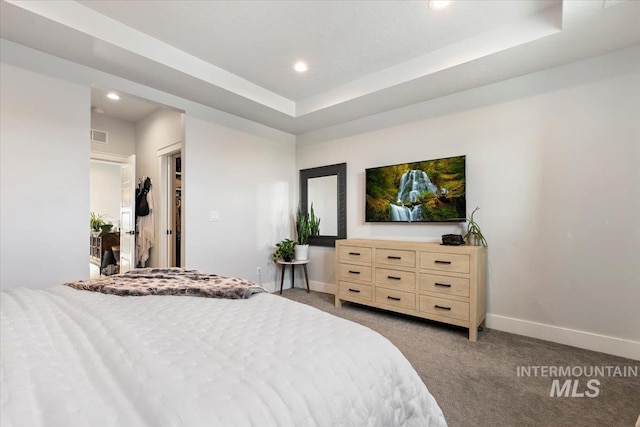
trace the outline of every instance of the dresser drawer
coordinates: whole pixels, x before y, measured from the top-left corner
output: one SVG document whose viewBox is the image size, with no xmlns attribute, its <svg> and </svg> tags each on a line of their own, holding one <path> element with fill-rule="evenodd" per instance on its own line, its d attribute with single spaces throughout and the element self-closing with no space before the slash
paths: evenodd
<svg viewBox="0 0 640 427">
<path fill-rule="evenodd" d="M 372 302 L 372 287 L 367 285 L 358 284 L 350 282 L 340 281 L 339 290 L 339 296 L 348 300 L 365 302 L 369 303 Z"/>
<path fill-rule="evenodd" d="M 435 314 L 440 316 L 453 318 L 468 321 L 469 319 L 469 302 L 455 301 L 447 299 L 421 295 L 419 301 L 419 311 L 427 313 Z"/>
<path fill-rule="evenodd" d="M 415 293 L 411 293 L 402 291 L 388 289 L 376 287 L 375 295 L 375 299 L 377 303 L 408 309 L 415 310 L 416 308 L 416 304 Z"/>
<path fill-rule="evenodd" d="M 351 262 L 357 262 L 362 263 L 371 264 L 372 258 L 372 248 L 366 247 L 344 246 L 340 246 L 339 257 L 340 261 Z"/>
<path fill-rule="evenodd" d="M 376 268 L 375 279 L 376 286 L 379 286 L 392 289 L 397 289 L 413 291 L 415 290 L 415 272 L 402 271 L 389 269 Z"/>
<path fill-rule="evenodd" d="M 392 265 L 406 267 L 415 268 L 416 262 L 416 255 L 415 251 L 400 250 L 386 249 L 376 249 L 376 254 L 375 258 L 376 264 Z"/>
<path fill-rule="evenodd" d="M 453 295 L 465 297 L 469 296 L 470 283 L 468 278 L 454 277 L 430 274 L 424 273 L 420 273 L 419 280 L 419 289 L 421 293 L 428 292 L 439 293 L 445 295 Z"/>
<path fill-rule="evenodd" d="M 356 280 L 360 281 L 371 282 L 372 278 L 372 267 L 368 266 L 355 265 L 349 264 L 345 264 L 341 263 L 339 266 L 339 275 L 340 279 L 351 280 Z"/>
<path fill-rule="evenodd" d="M 338 308 L 345 301 L 377 307 L 383 310 L 426 318 L 467 328 L 470 342 L 478 339 L 478 328 L 486 318 L 485 300 L 487 251 L 483 246 L 444 246 L 434 242 L 400 241 L 376 239 L 345 239 L 336 241 L 335 262 L 336 295 L 335 304 Z"/>
<path fill-rule="evenodd" d="M 427 269 L 463 273 L 469 273 L 470 269 L 469 255 L 463 254 L 437 253 L 438 252 L 420 252 L 420 269 Z"/>
</svg>

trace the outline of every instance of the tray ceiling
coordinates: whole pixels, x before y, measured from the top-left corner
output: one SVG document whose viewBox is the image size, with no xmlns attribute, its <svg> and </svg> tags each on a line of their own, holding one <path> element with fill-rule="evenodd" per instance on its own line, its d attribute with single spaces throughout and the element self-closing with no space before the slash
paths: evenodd
<svg viewBox="0 0 640 427">
<path fill-rule="evenodd" d="M 640 43 L 640 1 L 586 0 L 453 1 L 449 8 L 439 11 L 429 9 L 426 1 L 241 1 L 63 1 L 2 1 L 1 37 L 148 86 L 291 133 L 298 134 L 333 125 L 600 54 Z M 291 66 L 300 59 L 310 64 L 307 73 L 296 73 Z"/>
</svg>

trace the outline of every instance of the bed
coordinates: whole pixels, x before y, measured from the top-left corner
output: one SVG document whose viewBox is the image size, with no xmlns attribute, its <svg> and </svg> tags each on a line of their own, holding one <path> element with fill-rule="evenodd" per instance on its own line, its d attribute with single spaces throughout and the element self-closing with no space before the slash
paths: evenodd
<svg viewBox="0 0 640 427">
<path fill-rule="evenodd" d="M 253 293 L 248 299 L 225 299 L 167 295 L 121 296 L 75 289 L 61 285 L 42 290 L 16 288 L 3 291 L 1 298 L 1 320 L 0 423 L 3 427 L 24 426 L 303 426 L 445 426 L 446 422 L 438 405 L 410 364 L 395 346 L 372 330 L 321 311 L 268 293 Z"/>
</svg>

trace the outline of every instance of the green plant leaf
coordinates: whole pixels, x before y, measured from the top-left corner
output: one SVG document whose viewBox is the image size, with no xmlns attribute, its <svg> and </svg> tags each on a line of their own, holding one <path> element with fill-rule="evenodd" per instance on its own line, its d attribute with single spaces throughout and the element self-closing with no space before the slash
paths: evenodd
<svg viewBox="0 0 640 427">
<path fill-rule="evenodd" d="M 487 242 L 481 231 L 480 226 L 475 222 L 474 217 L 475 212 L 481 208 L 476 207 L 472 212 L 468 220 L 467 232 L 463 238 L 470 245 L 471 236 L 474 236 L 475 240 L 481 244 L 482 246 L 487 247 Z"/>
<path fill-rule="evenodd" d="M 285 239 L 280 242 L 276 243 L 274 252 L 272 255 L 272 261 L 276 262 L 281 259 L 288 262 L 294 259 L 295 253 L 295 247 L 297 243 L 290 239 Z"/>
</svg>

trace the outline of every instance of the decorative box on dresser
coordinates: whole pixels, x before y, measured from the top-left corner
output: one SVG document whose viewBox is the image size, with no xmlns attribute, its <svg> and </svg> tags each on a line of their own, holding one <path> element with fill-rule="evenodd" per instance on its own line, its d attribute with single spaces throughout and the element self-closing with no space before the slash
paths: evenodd
<svg viewBox="0 0 640 427">
<path fill-rule="evenodd" d="M 340 307 L 343 301 L 348 301 L 464 327 L 469 329 L 469 341 L 476 341 L 478 328 L 485 321 L 486 257 L 486 248 L 479 246 L 445 246 L 438 243 L 425 243 L 421 242 L 359 239 L 336 240 L 336 306 Z"/>
</svg>

